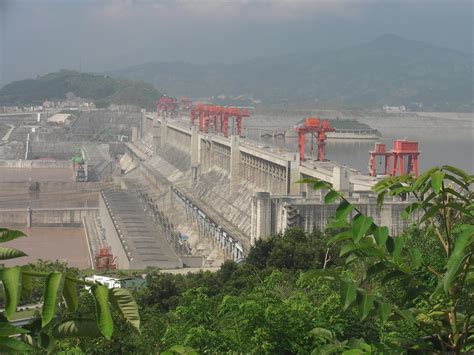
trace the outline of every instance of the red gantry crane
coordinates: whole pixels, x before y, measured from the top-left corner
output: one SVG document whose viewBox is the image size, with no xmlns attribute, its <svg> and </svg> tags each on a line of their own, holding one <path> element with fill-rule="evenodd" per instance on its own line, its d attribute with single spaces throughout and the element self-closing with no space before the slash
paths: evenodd
<svg viewBox="0 0 474 355">
<path fill-rule="evenodd" d="M 384 161 L 384 175 L 389 175 L 390 173 L 390 163 L 392 155 L 393 155 L 391 151 L 387 151 L 386 148 L 386 144 L 380 143 L 375 143 L 375 148 L 373 151 L 369 151 L 370 156 L 369 165 L 369 171 L 371 176 L 376 176 L 376 165 L 377 157 L 383 157 Z"/>
<path fill-rule="evenodd" d="M 405 140 L 397 140 L 393 143 L 393 147 L 392 151 L 394 159 L 393 164 L 392 175 L 396 175 L 397 169 L 400 176 L 401 175 L 405 174 L 405 170 L 404 158 L 407 157 L 407 169 L 406 173 L 408 174 L 412 173 L 416 176 L 418 176 L 418 157 L 420 153 L 418 149 L 418 142 Z"/>
<path fill-rule="evenodd" d="M 306 161 L 305 152 L 305 138 L 306 134 L 310 133 L 317 141 L 318 152 L 317 156 L 317 160 L 321 161 L 325 161 L 325 142 L 327 138 L 326 133 L 331 132 L 335 132 L 337 129 L 333 128 L 328 120 L 322 120 L 319 118 L 311 118 L 306 118 L 303 124 L 296 127 L 295 126 L 295 130 L 298 134 L 298 144 L 300 159 L 300 161 Z"/>
<path fill-rule="evenodd" d="M 393 149 L 390 151 L 386 151 L 386 145 L 382 143 L 375 143 L 375 151 L 370 151 L 369 170 L 371 176 L 376 176 L 376 158 L 382 155 L 385 159 L 385 166 L 384 175 L 389 175 L 393 176 L 397 175 L 410 174 L 412 173 L 416 176 L 418 176 L 418 158 L 420 154 L 418 147 L 418 142 L 414 141 L 410 141 L 406 140 L 397 140 L 393 142 Z M 405 158 L 407 157 L 406 172 L 405 171 Z M 393 166 L 390 166 L 391 162 L 391 157 L 393 157 Z"/>
<path fill-rule="evenodd" d="M 234 131 L 236 135 L 241 136 L 242 134 L 243 119 L 250 116 L 249 110 L 245 108 L 231 107 L 226 107 L 201 103 L 197 103 L 190 109 L 190 123 L 193 127 L 197 118 L 198 122 L 198 125 L 200 132 L 209 133 L 209 129 L 212 123 L 214 132 L 223 134 L 225 137 L 229 137 L 229 119 L 234 119 Z"/>
<path fill-rule="evenodd" d="M 189 111 L 192 107 L 193 102 L 191 99 L 184 97 L 180 97 L 178 106 L 180 111 Z"/>
<path fill-rule="evenodd" d="M 242 120 L 250 116 L 248 109 L 245 108 L 229 107 L 227 108 L 226 109 L 226 113 L 224 121 L 223 119 L 223 124 L 221 133 L 225 134 L 223 135 L 227 137 L 228 137 L 228 130 L 229 126 L 228 123 L 228 119 L 234 117 L 235 119 L 235 134 L 239 136 L 241 136 L 242 132 Z"/>
<path fill-rule="evenodd" d="M 158 116 L 167 117 L 175 117 L 177 113 L 178 109 L 178 104 L 176 99 L 165 95 L 164 95 L 158 100 L 157 105 L 157 112 Z"/>
</svg>

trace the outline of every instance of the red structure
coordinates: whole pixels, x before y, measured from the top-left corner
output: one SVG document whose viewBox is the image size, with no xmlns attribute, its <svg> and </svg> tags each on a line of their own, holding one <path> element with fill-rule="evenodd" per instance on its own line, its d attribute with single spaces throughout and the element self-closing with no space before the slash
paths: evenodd
<svg viewBox="0 0 474 355">
<path fill-rule="evenodd" d="M 396 175 L 398 169 L 399 176 L 405 174 L 405 169 L 404 158 L 407 157 L 407 168 L 406 173 L 408 174 L 412 173 L 416 176 L 418 176 L 418 157 L 420 153 L 418 149 L 418 142 L 413 141 L 401 140 L 396 140 L 393 144 L 392 152 L 394 157 L 392 175 Z"/>
<path fill-rule="evenodd" d="M 384 167 L 385 165 L 384 175 L 389 175 L 390 173 L 390 160 L 392 155 L 393 155 L 391 151 L 386 151 L 386 145 L 382 143 L 375 143 L 375 150 L 369 152 L 370 156 L 369 165 L 370 176 L 376 176 L 376 165 L 377 157 L 380 156 L 384 158 Z"/>
<path fill-rule="evenodd" d="M 231 107 L 226 107 L 201 103 L 197 103 L 190 109 L 190 123 L 193 127 L 197 118 L 198 122 L 199 131 L 208 133 L 212 125 L 212 127 L 214 132 L 223 134 L 225 137 L 229 137 L 229 119 L 234 119 L 234 126 L 233 126 L 235 134 L 241 136 L 242 133 L 243 119 L 250 116 L 249 110 L 245 108 Z"/>
<path fill-rule="evenodd" d="M 329 120 L 322 120 L 318 118 L 307 118 L 302 125 L 296 127 L 295 130 L 298 134 L 298 145 L 300 157 L 300 161 L 306 161 L 305 152 L 305 138 L 306 134 L 310 133 L 317 141 L 318 152 L 317 157 L 319 161 L 325 161 L 325 142 L 327 138 L 326 132 L 335 132 L 336 130 L 330 124 Z"/>
<path fill-rule="evenodd" d="M 371 176 L 376 176 L 376 160 L 377 156 L 383 156 L 385 159 L 385 167 L 384 174 L 393 176 L 397 175 L 410 174 L 418 175 L 418 157 L 420 154 L 418 147 L 418 142 L 405 140 L 397 140 L 393 142 L 393 149 L 390 151 L 386 151 L 386 145 L 381 143 L 376 143 L 374 151 L 370 151 L 369 170 Z M 391 161 L 391 157 L 393 157 L 393 166 L 390 166 Z M 405 165 L 405 158 L 407 159 Z M 406 171 L 404 170 L 406 165 Z"/>
<path fill-rule="evenodd" d="M 158 100 L 157 105 L 157 112 L 158 116 L 167 117 L 175 117 L 177 114 L 178 108 L 178 104 L 176 99 L 165 95 Z"/>
<path fill-rule="evenodd" d="M 111 250 L 110 247 L 103 247 L 98 251 L 100 252 L 95 255 L 95 268 L 99 270 L 108 270 L 117 269 L 117 265 L 116 258 L 111 254 Z"/>
<path fill-rule="evenodd" d="M 205 104 L 199 103 L 197 103 L 191 108 L 190 113 L 190 122 L 191 126 L 194 126 L 195 124 L 196 119 L 198 119 L 199 125 L 199 127 L 198 125 L 200 131 L 204 131 L 204 120 L 209 120 L 209 117 L 207 107 L 210 106 Z"/>
<path fill-rule="evenodd" d="M 180 111 L 189 111 L 192 107 L 193 102 L 191 99 L 184 97 L 180 97 L 179 100 L 178 106 Z"/>
</svg>

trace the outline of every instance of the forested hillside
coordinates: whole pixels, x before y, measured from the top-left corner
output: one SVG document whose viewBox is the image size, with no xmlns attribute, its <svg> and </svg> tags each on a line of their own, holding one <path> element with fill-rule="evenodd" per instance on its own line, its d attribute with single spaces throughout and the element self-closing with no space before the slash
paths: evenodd
<svg viewBox="0 0 474 355">
<path fill-rule="evenodd" d="M 0 105 L 40 105 L 46 100 L 64 100 L 67 93 L 72 93 L 78 97 L 91 100 L 103 107 L 113 103 L 114 104 L 134 105 L 150 109 L 154 108 L 156 101 L 161 95 L 152 85 L 141 82 L 135 82 L 127 80 L 113 78 L 109 76 L 91 74 L 72 71 L 62 70 L 62 71 L 41 76 L 35 79 L 29 79 L 13 82 L 0 89 Z"/>
</svg>

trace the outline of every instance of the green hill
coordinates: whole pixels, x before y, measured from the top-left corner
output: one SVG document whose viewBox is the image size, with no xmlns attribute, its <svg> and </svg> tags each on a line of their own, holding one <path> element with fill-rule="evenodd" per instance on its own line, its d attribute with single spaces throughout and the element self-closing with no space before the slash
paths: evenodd
<svg viewBox="0 0 474 355">
<path fill-rule="evenodd" d="M 23 105 L 40 104 L 46 100 L 60 100 L 64 99 L 66 94 L 70 92 L 79 97 L 92 100 L 99 106 L 103 107 L 112 104 L 126 104 L 153 109 L 157 99 L 162 95 L 151 84 L 140 82 L 135 82 L 122 79 L 118 79 L 108 76 L 62 70 L 62 71 L 41 76 L 35 79 L 29 79 L 13 82 L 0 89 L 0 105 Z"/>
<path fill-rule="evenodd" d="M 384 35 L 371 42 L 338 50 L 273 57 L 263 57 L 237 64 L 200 65 L 184 63 L 150 63 L 124 69 L 110 74 L 118 77 L 146 81 L 164 89 L 170 94 L 197 97 L 220 95 L 233 96 L 241 95 L 261 99 L 265 102 L 280 102 L 284 101 L 317 103 L 329 107 L 380 107 L 384 105 L 409 105 L 422 102 L 424 110 L 450 110 L 469 111 L 473 108 L 472 77 L 473 56 L 469 54 L 434 46 L 426 43 L 407 40 L 394 35 Z"/>
</svg>

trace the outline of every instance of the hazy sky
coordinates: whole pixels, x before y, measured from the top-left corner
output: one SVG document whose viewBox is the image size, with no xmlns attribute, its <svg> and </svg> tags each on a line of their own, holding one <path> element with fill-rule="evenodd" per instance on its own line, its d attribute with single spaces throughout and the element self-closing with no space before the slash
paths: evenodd
<svg viewBox="0 0 474 355">
<path fill-rule="evenodd" d="M 471 0 L 182 0 L 0 0 L 0 86 L 10 81 L 42 74 L 63 68 L 87 71 L 105 71 L 153 61 L 185 61 L 198 63 L 235 62 L 263 55 L 274 55 L 331 48 L 338 48 L 369 41 L 384 33 L 394 33 L 402 36 L 468 52 L 472 51 L 473 7 Z"/>
</svg>

